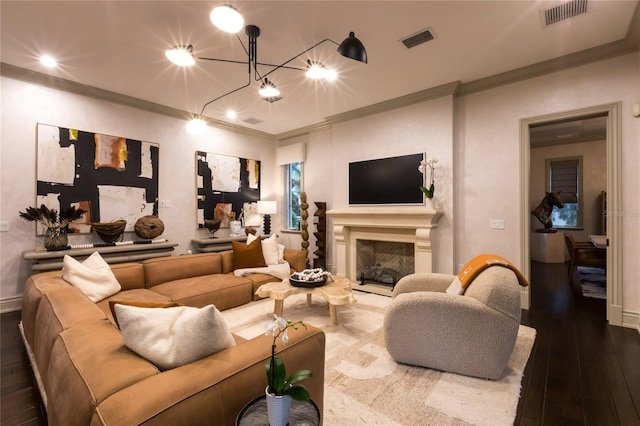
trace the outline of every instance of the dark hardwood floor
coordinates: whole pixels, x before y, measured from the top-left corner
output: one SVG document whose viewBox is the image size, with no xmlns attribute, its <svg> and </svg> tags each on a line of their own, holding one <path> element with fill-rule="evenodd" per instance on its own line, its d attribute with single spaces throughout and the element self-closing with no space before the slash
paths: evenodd
<svg viewBox="0 0 640 426">
<path fill-rule="evenodd" d="M 611 326 L 606 321 L 606 300 L 583 297 L 579 285 L 578 273 L 574 274 L 574 282 L 569 284 L 566 264 L 548 264 L 532 262 L 531 275 L 531 309 L 523 312 L 522 323 L 536 329 L 537 336 L 524 376 L 515 425 L 640 425 L 640 336 L 637 330 Z"/>
<path fill-rule="evenodd" d="M 636 330 L 610 326 L 605 322 L 605 301 L 582 297 L 577 282 L 569 286 L 566 265 L 534 263 L 532 267 L 531 286 L 532 303 L 530 311 L 523 311 L 522 323 L 537 329 L 537 337 L 523 378 L 521 395 L 515 425 L 594 425 L 598 426 L 629 425 L 640 425 L 640 336 Z M 33 382 L 28 360 L 17 325 L 20 317 L 20 312 L 1 314 L 0 319 L 2 331 L 0 346 L 1 365 L 0 424 L 4 426 L 25 425 L 46 425 L 46 417 L 36 388 Z"/>
</svg>

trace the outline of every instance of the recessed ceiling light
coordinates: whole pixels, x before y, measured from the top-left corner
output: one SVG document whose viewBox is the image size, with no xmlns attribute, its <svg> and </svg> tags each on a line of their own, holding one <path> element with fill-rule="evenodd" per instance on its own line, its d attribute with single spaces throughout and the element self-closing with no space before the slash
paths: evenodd
<svg viewBox="0 0 640 426">
<path fill-rule="evenodd" d="M 57 67 L 57 61 L 52 57 L 48 55 L 42 55 L 40 58 L 40 63 L 49 68 L 53 68 Z"/>
<path fill-rule="evenodd" d="M 237 118 L 237 114 L 236 112 L 232 110 L 228 110 L 226 113 L 226 117 L 229 119 L 233 119 L 232 120 Z"/>
</svg>

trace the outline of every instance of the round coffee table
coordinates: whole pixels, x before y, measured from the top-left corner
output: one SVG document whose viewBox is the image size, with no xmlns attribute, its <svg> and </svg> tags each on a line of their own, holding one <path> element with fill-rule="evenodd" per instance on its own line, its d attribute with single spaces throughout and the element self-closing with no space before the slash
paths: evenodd
<svg viewBox="0 0 640 426">
<path fill-rule="evenodd" d="M 263 394 L 250 402 L 241 410 L 236 419 L 236 426 L 268 426 L 267 407 L 266 402 L 266 398 Z M 320 425 L 320 413 L 318 407 L 312 400 L 306 401 L 300 401 L 292 400 L 289 418 L 289 425 L 304 426 L 315 426 Z"/>
<path fill-rule="evenodd" d="M 274 300 L 274 313 L 282 317 L 284 301 L 288 296 L 296 294 L 307 294 L 307 302 L 310 306 L 312 295 L 322 296 L 329 305 L 330 317 L 333 325 L 338 325 L 336 309 L 336 305 L 345 305 L 357 302 L 352 293 L 350 280 L 343 276 L 334 276 L 333 281 L 329 280 L 324 286 L 309 288 L 292 286 L 288 279 L 280 282 L 274 282 L 265 284 L 258 288 L 255 294 L 261 297 L 268 297 Z"/>
</svg>

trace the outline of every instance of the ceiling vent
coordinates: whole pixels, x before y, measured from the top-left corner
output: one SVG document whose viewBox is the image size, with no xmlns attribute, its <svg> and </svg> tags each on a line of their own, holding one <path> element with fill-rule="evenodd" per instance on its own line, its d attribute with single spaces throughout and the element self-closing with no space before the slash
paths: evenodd
<svg viewBox="0 0 640 426">
<path fill-rule="evenodd" d="M 253 125 L 259 124 L 263 122 L 264 121 L 253 117 L 249 117 L 249 118 L 242 120 L 245 123 Z"/>
<path fill-rule="evenodd" d="M 434 39 L 435 37 L 431 29 L 427 28 L 415 34 L 400 40 L 408 49 L 415 47 L 421 44 L 425 43 Z"/>
<path fill-rule="evenodd" d="M 587 13 L 587 0 L 572 0 L 572 1 L 564 3 L 552 8 L 542 11 L 544 28 L 545 27 L 570 19 L 576 16 Z"/>
</svg>

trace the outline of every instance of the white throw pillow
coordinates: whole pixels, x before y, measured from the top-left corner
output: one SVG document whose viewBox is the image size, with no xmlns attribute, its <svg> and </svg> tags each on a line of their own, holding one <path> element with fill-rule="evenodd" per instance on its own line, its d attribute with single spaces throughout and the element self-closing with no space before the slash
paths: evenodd
<svg viewBox="0 0 640 426">
<path fill-rule="evenodd" d="M 285 263 L 284 257 L 285 245 L 281 244 L 277 244 L 278 252 L 278 263 L 280 264 Z"/>
<path fill-rule="evenodd" d="M 462 286 L 460 281 L 458 277 L 456 276 L 455 278 L 449 286 L 446 291 L 447 294 L 454 295 L 463 295 L 465 291 L 465 290 Z"/>
<path fill-rule="evenodd" d="M 262 249 L 264 260 L 267 265 L 276 265 L 284 262 L 279 262 L 278 246 L 277 241 L 277 236 L 274 234 L 269 237 L 265 239 L 262 239 Z M 260 238 L 250 234 L 247 237 L 246 243 L 249 244 L 258 238 Z"/>
<path fill-rule="evenodd" d="M 164 371 L 187 364 L 235 345 L 235 341 L 220 311 L 213 305 L 208 305 L 202 308 L 189 307 L 185 306 L 162 308 L 148 308 L 117 304 L 114 308 L 119 326 L 126 346 Z"/>
<path fill-rule="evenodd" d="M 78 289 L 92 301 L 96 303 L 120 291 L 121 287 L 110 267 L 97 251 L 82 262 L 80 262 L 68 255 L 64 256 L 62 269 L 63 279 Z"/>
</svg>

